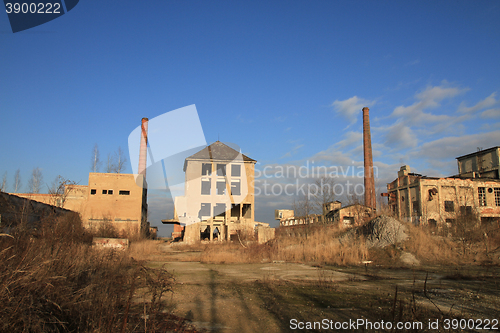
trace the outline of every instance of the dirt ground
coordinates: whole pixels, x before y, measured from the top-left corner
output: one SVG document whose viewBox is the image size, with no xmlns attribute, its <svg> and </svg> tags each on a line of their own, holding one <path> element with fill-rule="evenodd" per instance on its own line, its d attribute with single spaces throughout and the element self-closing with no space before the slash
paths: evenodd
<svg viewBox="0 0 500 333">
<path fill-rule="evenodd" d="M 391 268 L 364 266 L 346 268 L 338 267 L 317 267 L 305 264 L 280 262 L 256 264 L 206 264 L 196 261 L 200 252 L 178 251 L 164 244 L 161 255 L 153 256 L 147 264 L 153 267 L 163 266 L 175 275 L 176 283 L 171 299 L 173 314 L 189 319 L 197 329 L 212 332 L 297 332 L 338 331 L 398 331 L 395 326 L 399 322 L 406 326 L 405 331 L 427 331 L 431 332 L 468 331 L 482 332 L 486 326 L 500 330 L 499 316 L 500 310 L 500 269 L 496 267 L 433 267 Z"/>
</svg>

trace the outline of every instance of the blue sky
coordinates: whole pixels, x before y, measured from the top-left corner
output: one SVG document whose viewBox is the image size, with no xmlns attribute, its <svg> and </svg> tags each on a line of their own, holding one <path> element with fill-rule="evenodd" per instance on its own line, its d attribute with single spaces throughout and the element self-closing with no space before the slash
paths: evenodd
<svg viewBox="0 0 500 333">
<path fill-rule="evenodd" d="M 0 14 L 0 109 L 1 121 L 0 176 L 7 172 L 8 186 L 12 186 L 15 171 L 20 168 L 24 187 L 33 168 L 40 167 L 47 185 L 59 174 L 82 184 L 87 184 L 92 147 L 98 143 L 102 159 L 120 147 L 126 151 L 128 134 L 139 125 L 142 117 L 153 117 L 195 103 L 207 142 L 219 140 L 237 143 L 244 153 L 260 162 L 257 167 L 288 165 L 301 166 L 313 161 L 318 165 L 333 166 L 362 165 L 361 107 L 370 106 L 375 165 L 379 168 L 378 187 L 394 179 L 401 164 L 409 164 L 413 171 L 431 176 L 444 176 L 456 173 L 456 157 L 483 148 L 500 145 L 500 20 L 500 3 L 496 1 L 199 1 L 98 2 L 82 0 L 71 12 L 43 25 L 13 35 L 6 14 Z M 256 198 L 256 220 L 274 223 L 273 209 L 288 208 L 293 198 L 277 195 Z M 159 226 L 159 219 L 171 213 L 171 205 L 163 193 L 150 193 L 151 224 Z"/>
</svg>

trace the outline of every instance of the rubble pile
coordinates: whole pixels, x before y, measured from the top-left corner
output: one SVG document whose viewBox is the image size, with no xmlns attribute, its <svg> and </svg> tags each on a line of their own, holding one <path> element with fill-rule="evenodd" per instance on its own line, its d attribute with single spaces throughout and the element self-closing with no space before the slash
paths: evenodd
<svg viewBox="0 0 500 333">
<path fill-rule="evenodd" d="M 377 247 L 381 248 L 386 246 L 404 241 L 408 238 L 406 227 L 396 219 L 385 215 L 381 215 L 372 220 L 360 228 L 359 233 L 365 237 L 366 241 L 366 245 L 368 248 Z"/>
</svg>

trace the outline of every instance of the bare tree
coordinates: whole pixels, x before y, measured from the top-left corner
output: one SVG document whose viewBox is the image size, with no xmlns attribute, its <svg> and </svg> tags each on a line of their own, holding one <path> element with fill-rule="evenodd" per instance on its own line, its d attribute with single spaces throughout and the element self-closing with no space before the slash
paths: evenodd
<svg viewBox="0 0 500 333">
<path fill-rule="evenodd" d="M 15 173 L 14 180 L 14 193 L 17 193 L 18 191 L 21 187 L 21 180 L 20 169 L 17 169 Z"/>
<path fill-rule="evenodd" d="M 313 208 L 313 204 L 309 197 L 310 196 L 306 192 L 306 194 L 301 196 L 297 199 L 294 199 L 292 206 L 292 207 L 294 211 L 294 216 L 300 219 L 304 219 L 304 223 L 307 223 L 309 216 L 312 212 Z"/>
<path fill-rule="evenodd" d="M 5 172 L 3 176 L 1 185 L 0 186 L 0 191 L 6 192 L 7 190 L 7 172 Z"/>
<path fill-rule="evenodd" d="M 106 173 L 110 173 L 114 172 L 115 167 L 114 158 L 112 154 L 111 156 L 110 152 L 107 156 L 106 165 Z"/>
<path fill-rule="evenodd" d="M 40 193 L 42 182 L 43 184 L 43 176 L 40 169 L 38 167 L 33 169 L 31 178 L 29 179 L 28 184 L 28 193 Z"/>
<path fill-rule="evenodd" d="M 120 146 L 115 154 L 115 159 L 114 172 L 119 173 L 123 173 L 121 172 L 125 171 L 126 167 L 127 158 L 121 148 Z"/>
<path fill-rule="evenodd" d="M 94 147 L 92 152 L 91 165 L 91 171 L 95 173 L 100 171 L 99 170 L 101 165 L 99 149 L 97 143 L 96 143 Z"/>
<path fill-rule="evenodd" d="M 76 183 L 65 178 L 59 175 L 55 179 L 52 183 L 51 187 L 49 189 L 49 194 L 51 194 L 51 204 L 55 206 L 63 208 L 67 197 L 71 193 L 71 189 L 70 185 L 75 185 Z"/>
<path fill-rule="evenodd" d="M 312 205 L 315 211 L 320 213 L 322 216 L 322 223 L 325 223 L 326 219 L 326 216 L 328 212 L 325 205 L 335 200 L 335 195 L 334 188 L 335 182 L 334 178 L 326 175 L 323 175 L 316 180 L 314 184 L 316 192 L 312 194 Z"/>
</svg>

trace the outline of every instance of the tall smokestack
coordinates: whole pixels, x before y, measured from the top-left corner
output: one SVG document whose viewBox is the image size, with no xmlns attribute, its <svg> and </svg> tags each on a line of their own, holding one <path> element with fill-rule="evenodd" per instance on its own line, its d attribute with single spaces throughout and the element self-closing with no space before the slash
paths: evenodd
<svg viewBox="0 0 500 333">
<path fill-rule="evenodd" d="M 376 209 L 376 203 L 374 179 L 373 162 L 371 142 L 371 138 L 369 118 L 369 108 L 365 106 L 362 110 L 363 114 L 363 140 L 364 162 L 364 176 L 365 198 L 365 205 L 372 208 L 372 209 Z"/>
<path fill-rule="evenodd" d="M 148 137 L 147 139 L 148 131 L 148 118 L 142 118 L 141 131 L 140 151 L 139 162 L 138 173 L 146 175 L 147 157 L 147 145 Z"/>
</svg>

